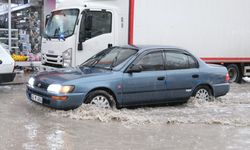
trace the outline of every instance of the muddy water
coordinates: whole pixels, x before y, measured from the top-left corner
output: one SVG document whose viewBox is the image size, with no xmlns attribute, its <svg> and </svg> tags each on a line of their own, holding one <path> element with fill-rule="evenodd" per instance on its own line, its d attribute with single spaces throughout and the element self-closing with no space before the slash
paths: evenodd
<svg viewBox="0 0 250 150">
<path fill-rule="evenodd" d="M 0 149 L 49 149 L 53 150 L 60 149 L 148 149 L 224 149 L 234 150 L 243 149 L 250 150 L 250 83 L 246 83 L 242 85 L 233 84 L 229 94 L 212 102 L 205 102 L 192 99 L 186 104 L 178 106 L 174 106 L 147 108 L 113 110 L 98 109 L 92 106 L 85 105 L 73 111 L 58 111 L 41 106 L 28 101 L 25 96 L 25 86 L 21 85 L 17 86 L 0 86 Z"/>
<path fill-rule="evenodd" d="M 112 121 L 120 122 L 125 125 L 129 125 L 134 124 L 138 125 L 145 124 L 167 124 L 178 123 L 201 124 L 217 124 L 237 126 L 250 126 L 250 112 L 249 114 L 250 106 L 250 84 L 237 85 L 239 84 L 233 84 L 231 91 L 228 95 L 214 100 L 215 101 L 209 102 L 194 99 L 190 99 L 188 103 L 183 105 L 169 107 L 156 107 L 152 108 L 150 107 L 135 109 L 109 110 L 96 108 L 92 106 L 84 105 L 77 109 L 76 110 L 67 112 L 63 111 L 50 111 L 47 115 L 54 116 L 59 116 L 79 120 L 98 120 L 102 122 L 114 122 Z"/>
</svg>

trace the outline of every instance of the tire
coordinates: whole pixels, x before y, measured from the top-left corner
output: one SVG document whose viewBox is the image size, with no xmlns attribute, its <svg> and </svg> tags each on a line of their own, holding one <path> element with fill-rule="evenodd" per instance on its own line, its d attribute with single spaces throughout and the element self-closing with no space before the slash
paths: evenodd
<svg viewBox="0 0 250 150">
<path fill-rule="evenodd" d="M 212 95 L 213 97 L 211 89 L 207 86 L 200 86 L 196 88 L 193 93 L 193 97 L 196 99 L 204 100 L 207 101 L 211 101 L 212 99 Z"/>
<path fill-rule="evenodd" d="M 229 82 L 232 82 L 241 83 L 242 77 L 241 73 L 238 66 L 234 64 L 231 64 L 227 66 L 228 73 L 230 78 Z"/>
<path fill-rule="evenodd" d="M 107 92 L 103 90 L 95 90 L 97 91 L 93 91 L 89 93 L 85 101 L 86 104 L 92 104 L 98 106 L 96 107 L 104 108 L 108 108 L 106 109 L 112 108 L 116 108 L 116 102 L 113 96 Z"/>
</svg>

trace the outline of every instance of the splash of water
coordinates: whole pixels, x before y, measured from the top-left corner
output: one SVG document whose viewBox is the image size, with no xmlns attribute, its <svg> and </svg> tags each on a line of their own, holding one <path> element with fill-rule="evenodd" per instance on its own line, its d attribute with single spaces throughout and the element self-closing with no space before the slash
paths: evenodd
<svg viewBox="0 0 250 150">
<path fill-rule="evenodd" d="M 244 85 L 233 84 L 232 86 L 234 87 L 227 95 L 219 98 L 213 98 L 212 101 L 207 101 L 191 98 L 186 104 L 177 106 L 155 107 L 146 107 L 135 109 L 119 109 L 121 110 L 113 109 L 106 109 L 98 108 L 94 106 L 90 105 L 83 105 L 75 110 L 67 111 L 60 111 L 52 109 L 31 103 L 32 109 L 36 109 L 43 112 L 50 117 L 62 117 L 69 118 L 77 120 L 95 120 L 106 123 L 109 122 L 116 122 L 121 123 L 125 125 L 133 125 L 156 124 L 216 124 L 238 126 L 250 126 L 250 115 L 249 111 L 250 105 L 250 96 L 249 89 L 245 89 Z"/>
</svg>

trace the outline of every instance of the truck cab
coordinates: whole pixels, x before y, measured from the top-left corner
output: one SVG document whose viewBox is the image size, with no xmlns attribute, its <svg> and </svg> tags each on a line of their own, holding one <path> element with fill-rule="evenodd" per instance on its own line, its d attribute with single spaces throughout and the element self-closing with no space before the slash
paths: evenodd
<svg viewBox="0 0 250 150">
<path fill-rule="evenodd" d="M 15 63 L 7 49 L 3 47 L 3 46 L 0 42 L 0 83 L 8 82 L 12 82 L 13 81 L 15 77 L 14 68 Z"/>
<path fill-rule="evenodd" d="M 104 49 L 116 45 L 122 45 L 127 43 L 128 37 L 128 26 L 126 22 L 128 22 L 128 12 L 126 12 L 129 6 L 128 1 L 120 2 L 113 0 L 107 1 L 79 1 L 79 5 L 70 6 L 70 3 L 65 6 L 61 6 L 52 12 L 48 18 L 46 25 L 45 31 L 42 40 L 42 69 L 45 70 L 55 68 L 74 67 L 81 64 L 89 58 Z"/>
</svg>

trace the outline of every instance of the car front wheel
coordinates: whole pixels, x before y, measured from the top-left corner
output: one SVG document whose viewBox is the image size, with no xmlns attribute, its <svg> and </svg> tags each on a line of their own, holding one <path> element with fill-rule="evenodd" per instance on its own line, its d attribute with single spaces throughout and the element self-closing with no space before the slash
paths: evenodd
<svg viewBox="0 0 250 150">
<path fill-rule="evenodd" d="M 116 103 L 113 96 L 107 92 L 103 90 L 98 90 L 94 91 L 88 94 L 87 98 L 85 102 L 87 104 L 91 104 L 96 106 L 100 108 L 104 108 L 108 109 L 110 108 L 114 108 L 116 107 Z"/>
<path fill-rule="evenodd" d="M 212 93 L 210 88 L 206 86 L 201 86 L 197 88 L 195 89 L 197 90 L 195 90 L 193 95 L 195 99 L 203 100 L 208 101 L 210 101 L 212 98 Z"/>
</svg>

